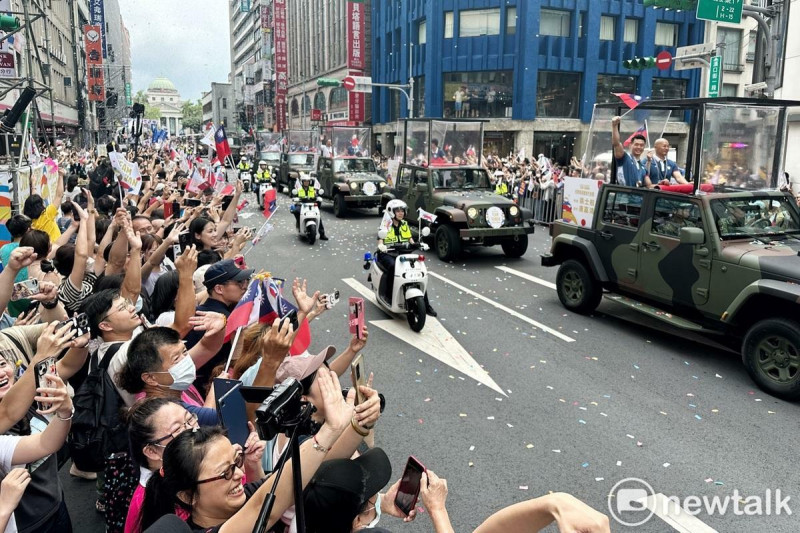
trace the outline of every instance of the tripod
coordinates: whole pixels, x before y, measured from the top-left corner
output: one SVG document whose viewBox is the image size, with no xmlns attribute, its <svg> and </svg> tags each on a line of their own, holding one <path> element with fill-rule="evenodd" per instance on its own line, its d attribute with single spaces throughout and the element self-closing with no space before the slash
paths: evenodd
<svg viewBox="0 0 800 533">
<path fill-rule="evenodd" d="M 316 410 L 314 406 L 307 402 L 302 402 L 299 414 L 292 420 L 285 422 L 282 429 L 289 438 L 289 442 L 278 462 L 278 467 L 274 482 L 270 492 L 265 499 L 258 517 L 253 529 L 253 533 L 266 533 L 270 514 L 275 500 L 275 492 L 286 462 L 292 458 L 295 515 L 297 523 L 297 533 L 305 533 L 305 522 L 300 452 L 299 435 L 298 430 L 310 430 L 309 425 L 312 413 Z"/>
</svg>

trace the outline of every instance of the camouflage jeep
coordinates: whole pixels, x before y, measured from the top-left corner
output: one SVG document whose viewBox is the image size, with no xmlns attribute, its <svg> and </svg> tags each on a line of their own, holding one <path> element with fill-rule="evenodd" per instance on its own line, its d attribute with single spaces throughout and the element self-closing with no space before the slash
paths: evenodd
<svg viewBox="0 0 800 533">
<path fill-rule="evenodd" d="M 406 164 L 401 164 L 398 169 L 396 186 L 384 193 L 383 206 L 394 198 L 402 199 L 409 207 L 407 218 L 415 224 L 419 218 L 419 208 L 435 215 L 435 221 L 431 228 L 438 257 L 446 262 L 456 258 L 465 246 L 492 246 L 500 244 L 506 257 L 517 258 L 525 254 L 528 246 L 528 234 L 535 232 L 530 210 L 520 208 L 508 198 L 494 194 L 486 170 L 478 167 L 431 166 L 425 167 Z"/>
<path fill-rule="evenodd" d="M 555 222 L 551 230 L 553 239 L 550 253 L 542 256 L 543 266 L 559 266 L 556 283 L 559 299 L 566 308 L 579 313 L 590 313 L 598 306 L 605 290 L 607 298 L 680 328 L 717 335 L 740 349 L 747 372 L 760 387 L 776 396 L 792 400 L 800 398 L 800 222 L 800 212 L 791 197 L 778 191 L 734 192 L 688 195 L 671 192 L 606 185 L 601 187 L 592 222 L 584 227 L 562 221 Z"/>
<path fill-rule="evenodd" d="M 324 191 L 323 198 L 333 199 L 333 208 L 335 216 L 339 218 L 344 217 L 349 207 L 375 208 L 380 205 L 382 191 L 386 186 L 386 182 L 377 172 L 374 161 L 368 157 L 319 157 L 317 176 Z"/>
</svg>

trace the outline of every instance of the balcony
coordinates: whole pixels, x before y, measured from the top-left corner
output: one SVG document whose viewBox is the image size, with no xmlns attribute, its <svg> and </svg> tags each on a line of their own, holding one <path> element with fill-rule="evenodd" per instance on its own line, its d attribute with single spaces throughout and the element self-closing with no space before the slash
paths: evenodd
<svg viewBox="0 0 800 533">
<path fill-rule="evenodd" d="M 737 63 L 723 63 L 723 69 L 725 72 L 740 73 L 744 72 L 744 65 Z"/>
</svg>

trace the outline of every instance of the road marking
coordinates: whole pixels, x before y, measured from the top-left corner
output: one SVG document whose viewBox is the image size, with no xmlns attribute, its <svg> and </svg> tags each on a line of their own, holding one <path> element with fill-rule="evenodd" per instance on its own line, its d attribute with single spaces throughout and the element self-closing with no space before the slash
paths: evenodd
<svg viewBox="0 0 800 533">
<path fill-rule="evenodd" d="M 508 267 L 502 266 L 496 266 L 495 268 L 510 274 L 515 275 L 522 278 L 527 280 L 541 285 L 546 287 L 550 289 L 556 290 L 556 286 L 555 284 L 534 276 L 525 273 Z"/>
<path fill-rule="evenodd" d="M 717 531 L 706 524 L 696 517 L 687 513 L 675 502 L 671 500 L 661 492 L 656 494 L 648 496 L 644 503 L 646 507 L 662 520 L 668 524 L 674 529 L 682 533 L 718 533 Z"/>
<path fill-rule="evenodd" d="M 444 277 L 438 274 L 429 271 L 428 274 L 449 284 L 461 291 L 471 295 L 527 323 L 566 342 L 574 342 L 576 340 L 556 330 L 503 305 L 496 302 L 482 295 Z"/>
<path fill-rule="evenodd" d="M 374 325 L 465 375 L 470 377 L 504 396 L 508 396 L 488 374 L 444 327 L 436 318 L 427 316 L 425 326 L 421 332 L 417 333 L 410 330 L 404 319 L 372 320 L 368 322 Z M 377 302 L 371 289 L 353 278 L 346 278 L 342 280 L 371 302 L 377 306 Z"/>
</svg>

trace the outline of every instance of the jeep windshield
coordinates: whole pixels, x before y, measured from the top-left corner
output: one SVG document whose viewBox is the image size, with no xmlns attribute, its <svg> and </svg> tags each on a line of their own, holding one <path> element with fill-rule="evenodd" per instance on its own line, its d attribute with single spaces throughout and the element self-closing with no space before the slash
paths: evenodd
<svg viewBox="0 0 800 533">
<path fill-rule="evenodd" d="M 490 187 L 489 179 L 487 173 L 482 169 L 455 169 L 451 170 L 437 169 L 431 169 L 433 182 L 435 188 L 455 189 L 484 189 Z"/>
<path fill-rule="evenodd" d="M 270 164 L 278 165 L 280 161 L 280 152 L 269 152 L 262 151 L 260 154 L 260 160 L 263 160 Z"/>
<path fill-rule="evenodd" d="M 314 154 L 290 153 L 288 156 L 288 161 L 290 166 L 313 166 L 314 160 Z"/>
<path fill-rule="evenodd" d="M 334 172 L 359 172 L 372 173 L 376 172 L 374 161 L 368 158 L 366 159 L 334 159 Z"/>
<path fill-rule="evenodd" d="M 751 238 L 768 238 L 800 233 L 800 213 L 789 197 L 761 196 L 744 197 L 720 199 L 711 201 L 711 209 L 714 214 L 714 219 L 722 239 Z"/>
</svg>

